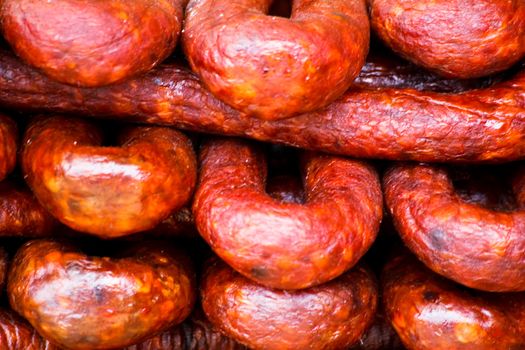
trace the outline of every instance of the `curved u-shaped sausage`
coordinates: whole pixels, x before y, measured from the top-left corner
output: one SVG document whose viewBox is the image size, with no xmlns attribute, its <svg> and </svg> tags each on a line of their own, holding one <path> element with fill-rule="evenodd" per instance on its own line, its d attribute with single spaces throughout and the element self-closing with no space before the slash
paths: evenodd
<svg viewBox="0 0 525 350">
<path fill-rule="evenodd" d="M 358 74 L 365 60 L 369 44 L 369 23 L 364 0 L 294 0 L 291 19 L 266 15 L 272 0 L 193 0 L 188 3 L 183 35 L 183 43 L 186 55 L 193 70 L 198 73 L 213 94 L 230 105 L 250 115 L 270 120 L 286 118 L 299 113 L 308 112 L 325 106 L 344 93 Z"/>
<path fill-rule="evenodd" d="M 194 75 L 174 65 L 166 65 L 145 75 L 119 84 L 97 89 L 81 89 L 53 82 L 4 53 L 0 57 L 0 105 L 23 110 L 36 110 L 59 111 L 89 116 L 108 117 L 152 123 L 170 124 L 180 128 L 218 134 L 242 136 L 260 140 L 357 157 L 405 160 L 463 162 L 491 162 L 516 160 L 525 157 L 525 69 L 509 80 L 487 88 L 455 94 L 416 91 L 412 89 L 387 89 L 351 88 L 339 99 L 322 110 L 278 121 L 263 121 L 243 115 L 214 98 Z"/>
<path fill-rule="evenodd" d="M 356 264 L 372 244 L 377 234 L 382 215 L 382 195 L 376 172 L 372 167 L 362 162 L 331 156 L 309 154 L 305 156 L 303 169 L 306 203 L 302 204 L 280 202 L 270 197 L 265 191 L 266 165 L 262 151 L 242 141 L 224 139 L 211 141 L 203 147 L 201 155 L 200 180 L 194 199 L 193 209 L 197 227 L 200 233 L 218 255 L 241 274 L 266 286 L 285 289 L 298 289 L 320 284 L 335 278 Z"/>
<path fill-rule="evenodd" d="M 462 288 L 427 269 L 411 255 L 396 256 L 384 269 L 382 276 L 383 300 L 387 314 L 405 346 L 410 350 L 482 350 L 505 349 L 525 349 L 525 293 L 486 293 Z"/>
<path fill-rule="evenodd" d="M 127 1 L 123 0 L 93 1 L 63 0 L 50 1 L 30 0 L 4 0 L 0 8 L 0 21 L 4 36 L 19 56 L 54 79 L 65 83 L 82 86 L 97 86 L 106 85 L 149 70 L 172 52 L 181 30 L 184 6 L 187 0 L 166 0 L 162 1 L 144 0 Z"/>
<path fill-rule="evenodd" d="M 139 342 L 184 320 L 191 312 L 196 296 L 195 275 L 190 261 L 184 254 L 172 250 L 169 246 L 142 242 L 117 258 L 88 256 L 82 253 L 74 246 L 50 240 L 35 240 L 24 245 L 15 255 L 8 275 L 8 296 L 12 308 L 28 320 L 39 333 L 59 345 L 68 349 L 86 350 L 119 348 Z"/>
<path fill-rule="evenodd" d="M 525 291 L 525 211 L 504 212 L 491 209 L 463 200 L 455 190 L 446 169 L 425 165 L 405 164 L 395 166 L 386 173 L 384 180 L 384 193 L 387 206 L 392 214 L 396 227 L 405 243 L 426 265 L 436 272 L 466 286 L 489 291 Z M 515 188 L 521 193 L 525 191 L 525 187 Z"/>
<path fill-rule="evenodd" d="M 362 267 L 356 267 L 333 281 L 314 287 L 302 290 L 284 291 L 264 287 L 242 276 L 221 261 L 217 259 L 209 262 L 204 271 L 200 288 L 203 308 L 209 320 L 228 335 L 253 349 L 344 349 L 355 343 L 373 321 L 377 304 L 377 290 L 375 278 L 370 271 Z"/>
<path fill-rule="evenodd" d="M 196 180 L 196 159 L 189 139 L 176 130 L 162 127 L 137 127 L 129 129 L 120 139 L 121 147 L 101 147 L 101 134 L 99 129 L 86 121 L 61 117 L 35 119 L 26 131 L 22 155 L 22 166 L 26 180 L 43 206 L 47 209 L 60 221 L 76 230 L 108 238 L 120 236 L 152 228 L 189 200 Z"/>
<path fill-rule="evenodd" d="M 377 34 L 395 51 L 414 62 L 448 77 L 471 78 L 489 75 L 509 68 L 525 56 L 525 1 L 501 0 L 435 0 L 431 1 L 411 0 L 371 0 L 371 23 Z"/>
</svg>

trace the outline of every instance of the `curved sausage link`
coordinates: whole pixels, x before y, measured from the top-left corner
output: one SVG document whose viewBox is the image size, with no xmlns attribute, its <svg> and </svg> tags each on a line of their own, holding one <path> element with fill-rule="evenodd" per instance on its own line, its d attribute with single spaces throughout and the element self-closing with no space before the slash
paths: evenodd
<svg viewBox="0 0 525 350">
<path fill-rule="evenodd" d="M 0 9 L 0 22 L 4 36 L 20 57 L 52 78 L 65 83 L 81 86 L 98 86 L 110 84 L 147 71 L 165 58 L 173 51 L 181 30 L 184 6 L 187 0 L 165 0 L 161 1 L 145 0 L 126 1 L 122 0 L 94 1 L 61 0 L 57 1 L 22 0 L 7 0 L 2 2 Z"/>
<path fill-rule="evenodd" d="M 67 349 L 103 349 L 118 348 L 137 343 L 182 321 L 190 314 L 195 298 L 196 290 L 194 273 L 188 258 L 179 252 L 172 251 L 169 246 L 154 245 L 142 242 L 118 258 L 87 256 L 73 246 L 49 240 L 37 240 L 25 244 L 17 253 L 11 266 L 8 278 L 8 296 L 12 308 L 28 320 L 40 334 Z"/>
<path fill-rule="evenodd" d="M 473 350 L 518 349 L 525 348 L 525 295 L 521 293 L 485 293 L 463 288 L 433 273 L 427 269 L 413 257 L 407 255 L 394 258 L 384 269 L 382 278 L 383 296 L 387 314 L 406 347 L 411 350 Z"/>
<path fill-rule="evenodd" d="M 448 77 L 471 78 L 489 75 L 507 69 L 525 56 L 525 0 L 436 0 L 432 1 L 410 0 L 371 0 L 371 18 L 373 29 L 392 49 L 415 63 Z"/>
<path fill-rule="evenodd" d="M 278 121 L 263 121 L 247 117 L 221 103 L 208 92 L 194 75 L 174 65 L 165 65 L 145 75 L 119 84 L 97 89 L 81 89 L 53 82 L 5 53 L 0 58 L 0 105 L 21 110 L 61 111 L 80 115 L 106 117 L 152 123 L 170 124 L 180 128 L 204 132 L 248 137 L 259 140 L 357 157 L 403 160 L 462 162 L 491 162 L 515 160 L 525 158 L 525 70 L 521 71 L 509 80 L 486 89 L 474 90 L 458 94 L 449 94 L 416 91 L 412 89 L 385 89 L 351 88 L 339 99 L 322 110 Z"/>
<path fill-rule="evenodd" d="M 6 180 L 0 182 L 0 237 L 11 237 L 15 236 L 26 237 L 41 237 L 50 236 L 57 226 L 57 222 L 51 214 L 45 209 L 41 205 L 30 190 L 24 186 L 20 186 L 12 181 Z"/>
<path fill-rule="evenodd" d="M 189 200 L 196 180 L 196 160 L 190 141 L 182 134 L 172 129 L 160 127 L 135 127 L 120 136 L 121 147 L 101 147 L 101 131 L 87 121 L 56 117 L 35 119 L 26 131 L 22 153 L 22 166 L 26 180 L 41 203 L 60 221 L 76 230 L 108 238 L 120 236 L 152 228 Z"/>
<path fill-rule="evenodd" d="M 525 291 L 525 238 L 523 234 L 525 230 L 525 211 L 521 210 L 510 212 L 499 211 L 474 203 L 469 203 L 456 192 L 447 171 L 442 168 L 425 165 L 404 164 L 396 166 L 388 171 L 384 179 L 384 187 L 386 203 L 393 217 L 396 227 L 405 243 L 424 263 L 434 271 L 469 287 L 490 291 Z M 523 186 L 517 190 L 521 193 L 525 190 Z"/>
<path fill-rule="evenodd" d="M 3 349 L 10 350 L 62 350 L 43 338 L 23 319 L 10 310 L 0 309 L 0 343 Z"/>
<path fill-rule="evenodd" d="M 14 121 L 10 118 L 3 114 L 0 114 L 0 181 L 4 179 L 15 167 L 17 158 L 18 130 L 18 128 Z"/>
<path fill-rule="evenodd" d="M 210 321 L 231 337 L 253 349 L 343 349 L 356 342 L 365 331 L 372 321 L 376 310 L 377 298 L 376 283 L 372 273 L 363 267 L 357 267 L 337 279 L 319 286 L 303 290 L 287 291 L 266 288 L 242 276 L 217 259 L 209 262 L 204 271 L 201 283 L 201 293 L 203 309 Z"/>
<path fill-rule="evenodd" d="M 186 55 L 193 70 L 198 73 L 213 94 L 230 105 L 250 115 L 269 120 L 281 119 L 300 113 L 308 112 L 325 106 L 344 93 L 358 74 L 365 60 L 369 44 L 369 23 L 364 0 L 294 0 L 291 18 L 267 16 L 272 0 L 192 0 L 188 3 L 183 35 L 183 43 Z"/>
<path fill-rule="evenodd" d="M 382 194 L 375 169 L 361 162 L 330 156 L 307 154 L 304 158 L 303 168 L 306 197 L 306 204 L 284 203 L 274 199 L 265 192 L 266 165 L 263 153 L 255 147 L 241 141 L 224 139 L 212 141 L 204 146 L 201 153 L 200 180 L 194 199 L 193 209 L 197 227 L 200 233 L 218 255 L 237 271 L 249 278 L 268 287 L 287 289 L 298 289 L 320 284 L 335 278 L 356 264 L 372 244 L 377 234 L 382 215 Z"/>
</svg>

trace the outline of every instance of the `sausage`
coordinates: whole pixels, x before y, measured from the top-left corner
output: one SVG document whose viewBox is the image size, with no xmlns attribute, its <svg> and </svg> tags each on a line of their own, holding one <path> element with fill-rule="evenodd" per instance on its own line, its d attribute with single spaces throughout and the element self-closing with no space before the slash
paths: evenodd
<svg viewBox="0 0 525 350">
<path fill-rule="evenodd" d="M 0 237 L 11 237 L 15 236 L 26 237 L 43 237 L 52 235 L 57 227 L 57 222 L 51 214 L 45 209 L 41 205 L 30 190 L 25 186 L 20 185 L 13 181 L 5 180 L 0 183 Z"/>
<path fill-rule="evenodd" d="M 0 182 L 15 168 L 17 155 L 18 133 L 18 128 L 16 124 L 12 119 L 5 115 L 0 113 Z"/>
<path fill-rule="evenodd" d="M 86 121 L 55 116 L 48 118 L 37 118 L 29 126 L 24 137 L 24 145 L 22 149 L 22 167 L 26 180 L 38 199 L 58 220 L 76 230 L 93 234 L 107 239 L 145 230 L 153 227 L 189 201 L 196 179 L 196 160 L 192 146 L 188 138 L 175 130 L 161 127 L 135 127 L 123 132 L 119 141 L 121 147 L 101 147 L 101 131 Z"/>
<path fill-rule="evenodd" d="M 413 62 L 448 77 L 463 78 L 471 78 L 489 75 L 509 68 L 525 56 L 525 2 L 521 0 L 437 0 L 433 1 L 409 0 L 370 0 L 371 23 L 373 29 L 382 40 L 395 51 Z"/>
<path fill-rule="evenodd" d="M 383 297 L 388 317 L 407 348 L 413 350 L 482 350 L 505 349 L 525 349 L 525 295 L 521 293 L 486 293 L 463 288 L 433 273 L 427 269 L 412 256 L 401 255 L 396 257 L 385 267 L 382 277 Z"/>
<path fill-rule="evenodd" d="M 208 321 L 200 307 L 196 307 L 190 316 L 181 324 L 171 328 L 158 335 L 151 338 L 139 344 L 128 347 L 122 350 L 247 350 L 249 349 L 219 332 L 217 328 Z"/>
<path fill-rule="evenodd" d="M 97 89 L 80 89 L 52 82 L 7 54 L 0 55 L 0 106 L 23 110 L 35 110 L 74 113 L 78 115 L 106 117 L 152 123 L 172 125 L 179 128 L 218 134 L 248 137 L 254 139 L 354 157 L 400 160 L 463 162 L 499 162 L 520 159 L 525 156 L 525 84 L 525 73 L 523 69 L 510 79 L 487 89 L 474 90 L 459 94 L 444 94 L 432 92 L 420 92 L 410 89 L 384 89 L 352 88 L 342 97 L 322 110 L 278 121 L 262 121 L 248 117 L 226 106 L 207 92 L 197 78 L 186 70 L 174 65 L 164 65 L 144 75 L 119 84 Z"/>
<path fill-rule="evenodd" d="M 344 93 L 358 74 L 365 61 L 369 45 L 369 21 L 364 0 L 294 0 L 290 18 L 266 16 L 273 0 L 190 0 L 187 7 L 182 40 L 184 51 L 191 67 L 202 79 L 207 88 L 217 97 L 231 106 L 249 115 L 268 120 L 276 120 L 324 107 Z"/>
<path fill-rule="evenodd" d="M 523 235 L 525 228 L 525 212 L 521 210 L 508 212 L 468 202 L 456 192 L 448 173 L 445 168 L 421 164 L 402 164 L 392 167 L 386 174 L 384 180 L 384 193 L 387 206 L 393 217 L 395 225 L 406 245 L 431 269 L 444 276 L 469 287 L 489 291 L 525 291 L 525 239 Z M 523 193 L 525 187 L 515 188 L 516 193 Z M 523 171 L 521 177 L 525 176 Z"/>
<path fill-rule="evenodd" d="M 0 343 L 2 349 L 11 350 L 61 350 L 42 337 L 23 319 L 10 310 L 0 309 Z"/>
<path fill-rule="evenodd" d="M 182 321 L 190 314 L 196 295 L 195 275 L 190 261 L 183 253 L 172 250 L 170 246 L 143 242 L 114 258 L 106 256 L 98 257 L 85 255 L 76 247 L 70 244 L 48 240 L 35 240 L 27 243 L 16 253 L 8 275 L 8 296 L 12 308 L 28 320 L 40 334 L 66 349 L 109 349 L 123 347 L 137 343 Z"/>
<path fill-rule="evenodd" d="M 357 341 L 371 323 L 375 314 L 377 301 L 377 289 L 374 276 L 368 269 L 358 266 L 337 279 L 322 285 L 303 290 L 287 291 L 266 288 L 240 275 L 217 258 L 208 263 L 204 270 L 200 288 L 203 308 L 209 320 L 226 334 L 253 349 L 343 349 Z"/>
<path fill-rule="evenodd" d="M 372 167 L 362 162 L 333 156 L 306 154 L 303 160 L 303 179 L 305 186 L 306 204 L 284 203 L 274 199 L 265 192 L 266 165 L 264 154 L 254 146 L 242 141 L 226 139 L 219 139 L 207 143 L 201 150 L 199 182 L 193 202 L 193 211 L 198 231 L 216 253 L 233 268 L 248 278 L 269 287 L 283 289 L 300 289 L 324 283 L 340 275 L 356 264 L 372 244 L 377 234 L 382 216 L 382 198 L 378 175 Z"/>
<path fill-rule="evenodd" d="M 0 8 L 0 23 L 4 36 L 17 54 L 25 61 L 41 70 L 49 77 L 68 84 L 93 87 L 110 84 L 147 71 L 167 57 L 173 51 L 181 30 L 183 10 L 187 0 L 171 0 L 161 1 L 145 0 L 127 1 L 123 0 L 95 1 L 62 0 L 56 1 L 22 0 L 4 0 Z"/>
</svg>

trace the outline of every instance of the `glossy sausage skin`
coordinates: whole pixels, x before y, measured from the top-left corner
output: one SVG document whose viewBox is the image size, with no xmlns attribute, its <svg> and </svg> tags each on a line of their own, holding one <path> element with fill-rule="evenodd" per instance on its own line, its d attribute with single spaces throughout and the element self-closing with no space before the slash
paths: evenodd
<svg viewBox="0 0 525 350">
<path fill-rule="evenodd" d="M 384 269 L 382 278 L 383 296 L 387 314 L 406 347 L 411 350 L 472 350 L 521 349 L 525 348 L 525 295 L 521 293 L 486 293 L 462 288 L 452 282 L 432 273 L 413 257 L 407 255 L 394 258 Z"/>
<path fill-rule="evenodd" d="M 137 74 L 146 72 L 169 55 L 175 46 L 182 26 L 183 8 L 187 0 L 165 0 L 161 1 L 147 0 L 126 1 L 122 0 L 96 1 L 62 0 L 51 1 L 29 0 L 4 0 L 0 8 L 0 21 L 4 36 L 20 57 L 52 78 L 65 83 L 81 86 L 100 86 L 116 82 Z"/>
<path fill-rule="evenodd" d="M 357 157 L 403 160 L 462 162 L 499 162 L 520 159 L 525 156 L 525 72 L 521 71 L 510 79 L 486 89 L 474 90 L 458 94 L 449 94 L 416 91 L 412 89 L 389 89 L 351 88 L 341 98 L 322 110 L 278 121 L 261 121 L 255 118 L 249 118 L 230 108 L 207 92 L 197 78 L 186 70 L 173 65 L 164 65 L 144 75 L 119 84 L 97 89 L 82 89 L 52 82 L 4 52 L 0 57 L 0 105 L 21 110 L 35 110 L 74 113 L 78 115 L 93 116 L 173 125 L 179 128 L 218 134 L 247 137 L 259 140 Z"/>
<path fill-rule="evenodd" d="M 0 309 L 0 345 L 2 349 L 9 350 L 61 350 L 61 349 L 52 344 L 47 340 L 43 338 L 22 318 L 10 310 Z"/>
<path fill-rule="evenodd" d="M 340 275 L 356 264 L 372 244 L 377 234 L 382 215 L 382 196 L 377 174 L 372 167 L 362 162 L 331 156 L 308 154 L 303 157 L 303 174 L 306 204 L 285 203 L 274 199 L 265 192 L 266 164 L 263 152 L 246 142 L 228 139 L 219 139 L 208 142 L 201 150 L 199 184 L 194 199 L 193 210 L 198 231 L 217 254 L 233 268 L 248 278 L 269 287 L 283 289 L 300 289 L 324 283 Z"/>
<path fill-rule="evenodd" d="M 267 16 L 272 0 L 192 0 L 188 3 L 183 35 L 183 46 L 191 67 L 202 79 L 209 90 L 220 99 L 235 108 L 253 116 L 269 120 L 281 119 L 300 113 L 312 111 L 325 106 L 343 94 L 358 74 L 364 63 L 368 50 L 369 36 L 369 23 L 364 0 L 294 0 L 291 18 Z"/>
<path fill-rule="evenodd" d="M 267 288 L 253 282 L 237 273 L 221 261 L 214 259 L 205 268 L 200 287 L 203 308 L 210 321 L 231 337 L 253 349 L 343 349 L 357 341 L 371 323 L 375 314 L 377 301 L 377 289 L 375 279 L 370 271 L 362 267 L 357 267 L 335 280 L 316 287 L 294 291 L 284 291 Z"/>
<path fill-rule="evenodd" d="M 4 179 L 15 167 L 17 158 L 18 130 L 16 123 L 10 118 L 3 114 L 0 114 L 0 181 Z"/>
<path fill-rule="evenodd" d="M 525 291 L 525 238 L 523 234 L 525 230 L 525 211 L 519 210 L 510 212 L 497 210 L 464 200 L 455 190 L 448 173 L 443 168 L 421 164 L 403 164 L 395 166 L 386 173 L 384 180 L 384 191 L 387 206 L 393 217 L 395 225 L 406 245 L 429 267 L 436 272 L 468 287 L 489 291 Z M 515 189 L 518 194 L 525 191 L 525 187 Z M 521 177 L 525 176 L 523 171 Z"/>
<path fill-rule="evenodd" d="M 380 38 L 395 51 L 417 64 L 446 76 L 460 78 L 471 78 L 489 75 L 507 69 L 525 56 L 525 0 L 436 0 L 432 1 L 410 0 L 371 0 L 371 19 L 373 28 Z"/>
<path fill-rule="evenodd" d="M 67 349 L 113 349 L 137 343 L 184 320 L 191 312 L 196 295 L 195 277 L 191 263 L 185 255 L 174 251 L 170 247 L 151 244 L 144 242 L 124 253 L 118 258 L 87 256 L 71 245 L 49 240 L 36 240 L 25 244 L 17 253 L 12 263 L 8 278 L 8 294 L 11 307 L 28 320 L 40 334 Z"/>
<path fill-rule="evenodd" d="M 190 198 L 196 179 L 196 159 L 189 139 L 176 130 L 160 127 L 137 127 L 129 129 L 120 136 L 120 147 L 101 147 L 101 131 L 92 124 L 82 120 L 60 117 L 36 118 L 26 130 L 22 152 L 22 166 L 26 180 L 41 203 L 60 221 L 76 230 L 110 238 L 145 230 L 153 227 L 185 204 Z"/>
</svg>

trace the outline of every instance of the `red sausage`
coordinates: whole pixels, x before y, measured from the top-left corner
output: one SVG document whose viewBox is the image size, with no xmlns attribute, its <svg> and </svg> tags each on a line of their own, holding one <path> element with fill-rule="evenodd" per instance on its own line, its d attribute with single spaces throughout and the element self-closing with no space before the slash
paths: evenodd
<svg viewBox="0 0 525 350">
<path fill-rule="evenodd" d="M 468 202 L 457 193 L 446 170 L 441 168 L 427 165 L 404 164 L 395 166 L 386 173 L 384 180 L 384 189 L 386 204 L 392 215 L 397 229 L 405 243 L 426 265 L 436 272 L 466 286 L 489 291 L 525 291 L 525 217 L 523 209 L 510 212 L 497 210 L 475 203 Z M 525 186 L 516 186 L 515 190 L 519 199 L 523 199 Z M 525 178 L 525 170 L 520 173 L 520 179 Z"/>
<path fill-rule="evenodd" d="M 81 86 L 100 86 L 116 82 L 133 75 L 146 72 L 169 55 L 175 46 L 181 29 L 184 6 L 187 0 L 136 0 L 132 1 L 116 0 L 99 1 L 65 0 L 44 1 L 40 0 L 3 0 L 0 9 L 0 22 L 4 36 L 20 57 L 52 78 L 65 83 Z"/>
<path fill-rule="evenodd" d="M 431 1 L 413 0 L 370 0 L 371 8 L 371 19 L 373 28 L 380 38 L 394 50 L 415 63 L 448 77 L 471 78 L 489 75 L 509 68 L 525 56 L 525 0 L 435 0 Z"/>
<path fill-rule="evenodd" d="M 158 127 L 136 127 L 121 135 L 119 147 L 101 147 L 101 131 L 86 121 L 59 117 L 35 119 L 26 132 L 22 153 L 22 166 L 26 180 L 43 206 L 62 222 L 76 230 L 93 234 L 106 238 L 116 237 L 152 228 L 189 200 L 196 180 L 196 162 L 194 153 L 189 139 L 174 129 Z"/>
<path fill-rule="evenodd" d="M 410 255 L 395 257 L 384 269 L 382 278 L 383 298 L 387 314 L 406 347 L 411 350 L 470 350 L 525 349 L 525 295 L 521 293 L 486 293 L 463 288 L 433 273 Z"/>
<path fill-rule="evenodd" d="M 369 43 L 369 23 L 364 0 L 294 0 L 291 18 L 267 16 L 272 0 L 190 0 L 187 8 L 183 36 L 184 50 L 192 68 L 202 79 L 213 94 L 233 107 L 251 115 L 269 120 L 281 119 L 300 113 L 312 111 L 325 106 L 344 93 L 358 74 L 365 61 Z"/>
<path fill-rule="evenodd" d="M 357 267 L 335 280 L 319 286 L 297 291 L 283 291 L 267 288 L 253 282 L 237 273 L 222 262 L 217 259 L 211 261 L 205 268 L 200 286 L 203 308 L 210 321 L 231 337 L 253 349 L 344 349 L 357 341 L 371 323 L 375 314 L 377 301 L 377 287 L 372 273 L 363 267 Z"/>
<path fill-rule="evenodd" d="M 223 139 L 209 142 L 202 148 L 199 185 L 194 198 L 193 210 L 198 231 L 217 254 L 232 267 L 243 275 L 268 287 L 284 289 L 300 289 L 324 283 L 340 275 L 356 264 L 372 244 L 377 234 L 382 215 L 382 196 L 377 174 L 372 167 L 362 162 L 331 156 L 309 154 L 304 156 L 303 164 L 306 204 L 280 203 L 265 192 L 266 165 L 263 153 L 255 147 L 242 141 Z"/>
<path fill-rule="evenodd" d="M 120 258 L 88 256 L 82 253 L 75 246 L 48 240 L 37 240 L 25 244 L 17 253 L 12 263 L 8 278 L 8 296 L 12 308 L 26 318 L 39 333 L 65 349 L 89 350 L 118 348 L 137 343 L 182 321 L 190 314 L 195 298 L 196 290 L 194 273 L 188 258 L 179 252 L 173 251 L 169 246 L 149 244 L 144 242 L 122 254 Z"/>
<path fill-rule="evenodd" d="M 145 75 L 119 84 L 97 89 L 80 89 L 52 82 L 8 55 L 0 55 L 0 105 L 21 110 L 42 110 L 67 112 L 79 115 L 106 117 L 152 123 L 170 124 L 180 128 L 212 133 L 242 136 L 265 141 L 357 157 L 392 159 L 397 160 L 408 159 L 424 161 L 473 162 L 491 162 L 516 160 L 525 157 L 525 70 L 520 72 L 509 80 L 486 89 L 474 90 L 459 94 L 447 94 L 417 91 L 410 89 L 382 89 L 352 88 L 342 97 L 324 109 L 280 121 L 262 121 L 248 117 L 226 106 L 207 92 L 195 76 L 177 66 L 165 65 Z"/>
</svg>

